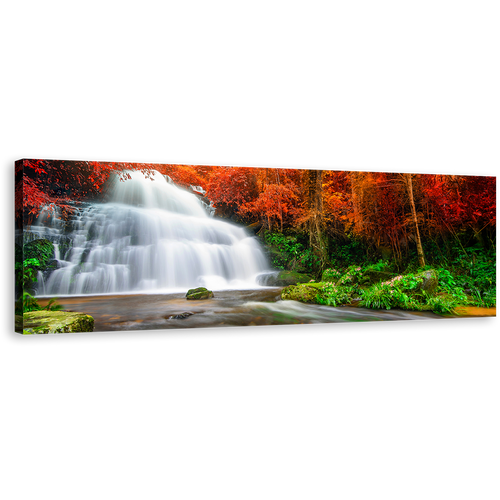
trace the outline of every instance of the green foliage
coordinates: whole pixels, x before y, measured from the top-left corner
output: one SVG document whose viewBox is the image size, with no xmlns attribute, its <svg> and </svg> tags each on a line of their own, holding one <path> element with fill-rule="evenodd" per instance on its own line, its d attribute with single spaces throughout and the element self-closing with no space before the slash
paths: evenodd
<svg viewBox="0 0 500 500">
<path fill-rule="evenodd" d="M 53 298 L 52 298 L 44 309 L 48 311 L 59 311 L 63 309 L 63 307 L 61 304 L 57 303 L 57 299 Z"/>
<path fill-rule="evenodd" d="M 370 308 L 383 308 L 387 309 L 396 308 L 418 310 L 423 310 L 426 301 L 427 293 L 418 291 L 424 280 L 423 277 L 411 273 L 406 275 L 399 275 L 387 281 L 375 284 L 362 292 L 362 300 L 361 305 Z"/>
<path fill-rule="evenodd" d="M 324 269 L 321 280 L 324 282 L 334 282 L 339 279 L 342 275 L 341 271 L 338 270 L 333 268 L 329 268 L 325 270 Z"/>
<path fill-rule="evenodd" d="M 23 250 L 24 259 L 37 259 L 39 262 L 38 266 L 45 269 L 53 257 L 54 253 L 54 249 L 53 244 L 49 241 L 45 239 L 38 239 L 30 242 L 24 245 Z"/>
<path fill-rule="evenodd" d="M 369 289 L 364 291 L 362 300 L 361 305 L 364 307 L 376 309 L 390 309 L 395 306 L 395 302 L 394 291 L 389 289 L 381 284 L 375 284 Z M 399 297 L 401 301 L 404 302 L 403 298 Z M 406 294 L 404 298 L 407 298 Z"/>
<path fill-rule="evenodd" d="M 297 238 L 293 236 L 287 236 L 282 233 L 276 233 L 266 232 L 264 237 L 266 242 L 270 245 L 274 246 L 281 251 L 290 254 L 294 256 L 298 256 L 304 249 L 303 245 L 297 242 Z"/>
<path fill-rule="evenodd" d="M 320 268 L 321 264 L 321 259 L 316 255 L 314 253 L 310 248 L 306 248 L 300 256 L 299 262 L 303 267 L 307 271 L 311 272 L 313 270 Z"/>
<path fill-rule="evenodd" d="M 22 263 L 16 262 L 15 266 L 16 276 L 16 284 L 24 290 L 32 288 L 33 283 L 37 281 L 37 275 L 40 264 L 39 260 L 35 258 L 25 259 Z"/>
<path fill-rule="evenodd" d="M 264 236 L 265 243 L 271 248 L 271 261 L 274 268 L 279 269 L 297 270 L 301 272 L 310 272 L 317 269 L 322 264 L 320 260 L 308 246 L 304 235 L 299 233 L 291 235 L 287 235 L 282 233 L 276 233 L 266 232 Z"/>
<path fill-rule="evenodd" d="M 336 241 L 335 243 L 334 250 L 330 257 L 330 259 L 335 268 L 344 268 L 360 262 L 366 262 L 367 260 L 368 248 L 362 241 L 353 237 L 349 237 L 348 241 Z"/>
<path fill-rule="evenodd" d="M 24 290 L 22 297 L 19 298 L 15 305 L 15 315 L 22 315 L 23 313 L 42 310 L 53 311 L 58 311 L 63 309 L 63 306 L 57 302 L 55 298 L 52 298 L 47 305 L 43 308 L 39 305 L 38 300 L 28 292 Z"/>
<path fill-rule="evenodd" d="M 359 282 L 359 281 L 363 275 L 363 270 L 361 266 L 352 265 L 347 268 L 346 271 L 336 284 L 341 285 L 352 285 Z"/>
<path fill-rule="evenodd" d="M 468 259 L 463 250 L 460 257 L 456 257 L 453 261 L 453 265 L 452 270 L 441 268 L 437 269 L 439 280 L 439 286 L 440 290 L 452 296 L 457 300 L 463 303 L 480 307 L 491 307 L 496 306 L 496 273 L 495 254 L 493 251 L 487 252 L 477 245 L 474 247 L 467 248 Z"/>
<path fill-rule="evenodd" d="M 20 313 L 36 311 L 40 310 L 41 308 L 36 298 L 29 293 L 25 291 L 22 296 L 16 304 L 16 313 Z"/>
<path fill-rule="evenodd" d="M 317 296 L 317 303 L 335 307 L 347 304 L 351 302 L 355 294 L 355 290 L 353 287 L 336 285 L 330 282 L 320 284 L 322 285 Z"/>
<path fill-rule="evenodd" d="M 392 270 L 392 266 L 390 262 L 386 260 L 381 259 L 375 263 L 369 265 L 365 267 L 364 272 L 370 271 L 381 272 L 388 272 Z"/>
</svg>

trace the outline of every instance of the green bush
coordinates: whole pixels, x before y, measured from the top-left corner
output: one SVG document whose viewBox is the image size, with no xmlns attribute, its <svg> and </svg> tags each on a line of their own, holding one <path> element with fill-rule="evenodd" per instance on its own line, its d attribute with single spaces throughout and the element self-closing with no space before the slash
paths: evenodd
<svg viewBox="0 0 500 500">
<path fill-rule="evenodd" d="M 450 313 L 456 306 L 469 304 L 470 300 L 460 287 L 456 287 L 451 272 L 438 268 L 437 272 L 439 282 L 438 294 L 432 295 L 423 290 L 425 272 L 417 274 L 410 273 L 406 275 L 400 275 L 384 282 L 378 283 L 363 291 L 361 305 L 368 308 L 383 308 L 387 309 L 396 308 L 421 311 L 431 310 L 437 313 Z"/>
<path fill-rule="evenodd" d="M 341 271 L 338 270 L 333 268 L 329 268 L 323 271 L 321 281 L 324 282 L 334 282 L 339 279 L 342 275 Z"/>
<path fill-rule="evenodd" d="M 330 259 L 334 267 L 341 268 L 350 266 L 360 262 L 367 262 L 367 247 L 361 240 L 350 237 L 345 241 L 340 240 L 335 242 L 335 246 L 334 253 L 332 254 Z"/>
<path fill-rule="evenodd" d="M 351 303 L 355 295 L 355 291 L 353 287 L 335 285 L 334 283 L 329 282 L 325 283 L 321 283 L 321 288 L 318 289 L 318 293 L 316 298 L 318 303 L 322 305 L 326 305 L 335 307 Z"/>
<path fill-rule="evenodd" d="M 16 280 L 16 284 L 23 290 L 30 289 L 37 280 L 37 274 L 40 267 L 40 263 L 38 259 L 34 258 L 30 258 L 25 260 L 21 263 L 16 261 L 15 268 Z"/>
<path fill-rule="evenodd" d="M 390 309 L 397 306 L 395 305 L 399 302 L 405 302 L 401 296 L 401 291 L 396 291 L 400 296 L 398 301 L 394 295 L 394 290 L 386 286 L 379 283 L 380 284 L 375 284 L 367 290 L 363 291 L 361 305 L 364 307 L 376 309 Z M 405 294 L 406 300 L 408 298 Z"/>
<path fill-rule="evenodd" d="M 386 260 L 380 260 L 375 263 L 367 265 L 365 269 L 364 268 L 364 272 L 370 271 L 379 272 L 389 272 L 391 271 L 393 266 L 392 266 L 390 262 Z"/>
<path fill-rule="evenodd" d="M 55 298 L 52 298 L 47 305 L 43 308 L 39 305 L 38 300 L 28 292 L 24 291 L 22 297 L 16 302 L 15 309 L 15 315 L 22 315 L 23 313 L 42 310 L 53 311 L 58 311 L 63 309 L 62 305 L 58 304 Z"/>
<path fill-rule="evenodd" d="M 347 269 L 337 283 L 339 285 L 345 285 L 343 286 L 357 284 L 363 275 L 363 270 L 361 266 L 351 265 Z"/>
</svg>

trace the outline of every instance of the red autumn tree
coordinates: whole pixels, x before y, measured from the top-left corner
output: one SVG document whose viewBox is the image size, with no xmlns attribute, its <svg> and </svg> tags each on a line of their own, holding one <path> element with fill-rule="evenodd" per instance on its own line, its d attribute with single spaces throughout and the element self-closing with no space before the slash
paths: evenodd
<svg viewBox="0 0 500 500">
<path fill-rule="evenodd" d="M 239 212 L 243 215 L 251 216 L 254 219 L 264 219 L 267 223 L 267 227 L 272 231 L 274 223 L 278 225 L 281 231 L 283 231 L 283 226 L 292 224 L 294 219 L 302 214 L 302 210 L 300 206 L 300 200 L 298 188 L 292 184 L 285 185 L 281 184 L 270 184 L 266 186 L 264 191 L 260 193 L 257 199 L 243 205 L 239 208 Z"/>
<path fill-rule="evenodd" d="M 258 192 L 256 179 L 257 169 L 246 167 L 214 167 L 208 186 L 207 192 L 207 196 L 213 203 L 219 213 L 227 217 L 238 212 L 239 208 L 244 204 L 255 200 L 258 196 Z"/>
<path fill-rule="evenodd" d="M 161 164 L 163 165 L 157 165 L 156 168 L 159 172 L 170 177 L 174 183 L 183 187 L 196 186 L 200 186 L 204 189 L 207 189 L 212 171 L 215 167 L 201 167 L 189 165 Z"/>
<path fill-rule="evenodd" d="M 74 203 L 85 198 L 92 198 L 102 192 L 103 187 L 111 174 L 115 173 L 119 175 L 122 180 L 128 177 L 127 170 L 140 170 L 148 177 L 156 165 L 141 163 L 123 163 L 47 160 L 33 160 L 27 159 L 16 162 L 15 174 L 16 178 L 15 205 L 15 215 L 18 225 L 24 219 L 25 223 L 30 223 L 43 206 L 57 205 L 64 210 L 71 212 L 74 208 Z"/>
</svg>

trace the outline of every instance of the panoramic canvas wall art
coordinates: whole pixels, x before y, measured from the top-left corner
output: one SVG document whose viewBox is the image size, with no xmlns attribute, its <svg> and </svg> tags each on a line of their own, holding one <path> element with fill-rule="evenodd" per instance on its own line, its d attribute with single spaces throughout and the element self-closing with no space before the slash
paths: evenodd
<svg viewBox="0 0 500 500">
<path fill-rule="evenodd" d="M 28 334 L 195 328 L 381 321 L 442 320 L 474 316 L 494 316 L 496 311 L 496 177 L 480 176 L 277 168 L 266 168 L 26 159 L 16 161 L 15 232 L 15 331 Z"/>
</svg>

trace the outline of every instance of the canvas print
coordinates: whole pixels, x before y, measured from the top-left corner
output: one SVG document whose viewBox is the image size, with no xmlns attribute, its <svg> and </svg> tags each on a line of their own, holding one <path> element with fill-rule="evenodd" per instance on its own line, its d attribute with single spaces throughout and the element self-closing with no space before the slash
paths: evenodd
<svg viewBox="0 0 500 500">
<path fill-rule="evenodd" d="M 496 178 L 486 176 L 245 167 L 24 159 L 16 162 L 15 231 L 15 331 L 24 334 L 180 329 L 349 322 L 435 320 L 448 325 L 457 318 L 496 315 Z"/>
</svg>

